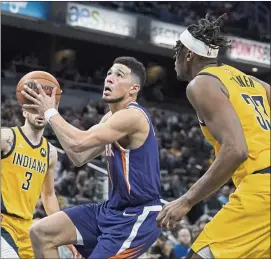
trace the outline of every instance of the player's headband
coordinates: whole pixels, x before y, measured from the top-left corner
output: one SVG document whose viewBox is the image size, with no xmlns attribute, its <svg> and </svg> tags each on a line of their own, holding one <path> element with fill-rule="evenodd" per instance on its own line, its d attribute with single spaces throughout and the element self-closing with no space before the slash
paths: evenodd
<svg viewBox="0 0 271 259">
<path fill-rule="evenodd" d="M 219 48 L 215 49 L 208 46 L 203 42 L 199 40 L 192 36 L 190 32 L 186 29 L 180 36 L 180 39 L 181 43 L 191 51 L 201 56 L 209 58 L 215 58 L 218 56 Z"/>
</svg>

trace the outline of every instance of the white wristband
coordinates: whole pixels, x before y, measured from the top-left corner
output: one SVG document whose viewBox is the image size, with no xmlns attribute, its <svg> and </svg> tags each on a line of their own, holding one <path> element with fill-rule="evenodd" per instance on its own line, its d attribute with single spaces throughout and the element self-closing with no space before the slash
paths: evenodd
<svg viewBox="0 0 271 259">
<path fill-rule="evenodd" d="M 47 110 L 46 110 L 44 114 L 45 120 L 49 123 L 50 118 L 55 115 L 59 113 L 58 112 L 55 108 L 51 108 Z"/>
</svg>

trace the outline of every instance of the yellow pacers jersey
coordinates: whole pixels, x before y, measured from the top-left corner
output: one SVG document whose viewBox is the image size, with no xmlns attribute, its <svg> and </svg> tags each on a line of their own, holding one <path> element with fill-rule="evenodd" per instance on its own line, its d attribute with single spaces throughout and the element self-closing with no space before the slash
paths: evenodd
<svg viewBox="0 0 271 259">
<path fill-rule="evenodd" d="M 34 210 L 40 195 L 43 183 L 49 164 L 49 146 L 46 139 L 42 138 L 40 143 L 34 147 L 19 127 L 12 128 L 14 135 L 14 144 L 11 151 L 6 156 L 2 156 L 1 193 L 2 198 L 1 201 L 1 212 L 5 214 L 10 214 L 25 219 L 32 219 L 33 217 Z"/>
<path fill-rule="evenodd" d="M 208 74 L 218 78 L 227 89 L 229 93 L 229 99 L 235 110 L 241 122 L 248 149 L 248 159 L 237 169 L 232 178 L 235 185 L 237 186 L 245 176 L 253 173 L 259 170 L 264 169 L 270 166 L 270 106 L 267 97 L 266 89 L 259 83 L 240 71 L 228 65 L 222 65 L 224 66 L 213 67 L 209 67 L 202 70 L 198 75 Z M 214 148 L 216 155 L 219 151 L 220 145 L 212 136 L 205 125 L 201 122 L 202 131 L 206 138 Z"/>
</svg>

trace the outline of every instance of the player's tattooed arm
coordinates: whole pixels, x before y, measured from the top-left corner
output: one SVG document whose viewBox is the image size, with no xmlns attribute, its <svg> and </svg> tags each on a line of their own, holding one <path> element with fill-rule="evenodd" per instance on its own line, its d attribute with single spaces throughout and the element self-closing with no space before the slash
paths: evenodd
<svg viewBox="0 0 271 259">
<path fill-rule="evenodd" d="M 247 145 L 240 121 L 233 107 L 228 98 L 223 91 L 223 86 L 219 80 L 211 77 L 201 75 L 203 76 L 198 76 L 187 86 L 187 96 L 194 108 L 204 121 L 208 129 L 220 145 L 220 149 L 215 160 L 209 169 L 194 185 L 185 195 L 185 198 L 189 201 L 191 205 L 194 205 L 215 191 L 229 180 L 237 168 L 247 159 L 248 155 Z"/>
<path fill-rule="evenodd" d="M 14 136 L 12 130 L 9 128 L 1 128 L 1 154 L 4 155 L 8 153 L 11 150 L 14 143 Z"/>
</svg>

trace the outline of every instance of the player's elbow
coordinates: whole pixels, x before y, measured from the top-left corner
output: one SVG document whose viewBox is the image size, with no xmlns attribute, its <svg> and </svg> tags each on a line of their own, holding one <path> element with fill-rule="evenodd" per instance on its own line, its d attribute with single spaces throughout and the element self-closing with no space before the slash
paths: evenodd
<svg viewBox="0 0 271 259">
<path fill-rule="evenodd" d="M 85 145 L 85 141 L 81 138 L 82 139 L 77 139 L 73 140 L 70 146 L 70 150 L 75 154 L 83 152 L 86 150 Z"/>
<path fill-rule="evenodd" d="M 79 160 L 80 159 L 72 159 L 73 164 L 77 167 L 80 167 L 84 165 L 84 162 Z"/>
<path fill-rule="evenodd" d="M 237 163 L 242 163 L 247 160 L 248 156 L 248 151 L 247 146 L 246 144 L 242 145 L 237 145 L 239 144 L 235 145 L 234 145 L 232 154 Z"/>
</svg>

